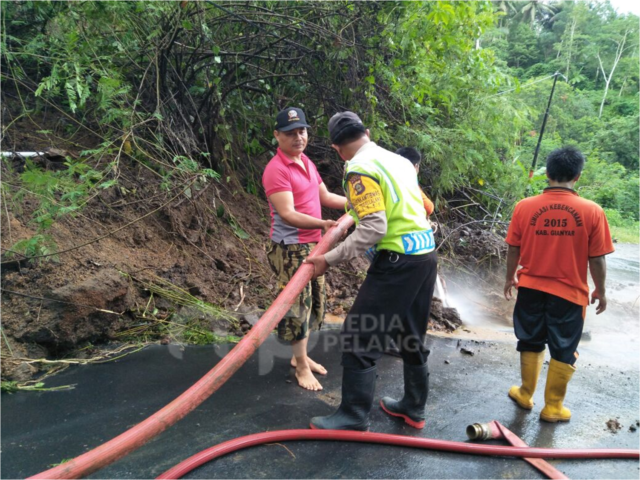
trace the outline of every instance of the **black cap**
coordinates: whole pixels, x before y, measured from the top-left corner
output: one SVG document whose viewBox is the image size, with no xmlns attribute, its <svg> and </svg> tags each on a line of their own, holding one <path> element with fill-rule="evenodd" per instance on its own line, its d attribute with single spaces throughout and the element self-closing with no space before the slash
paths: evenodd
<svg viewBox="0 0 640 480">
<path fill-rule="evenodd" d="M 278 131 L 289 131 L 297 128 L 310 127 L 306 122 L 306 118 L 304 112 L 298 108 L 293 107 L 289 108 L 286 108 L 278 113 L 276 120 L 276 124 L 275 129 Z"/>
<path fill-rule="evenodd" d="M 361 132 L 365 132 L 366 130 L 360 118 L 355 113 L 348 111 L 338 113 L 332 116 L 328 123 L 328 127 L 330 138 L 332 144 L 337 144 L 346 133 L 350 132 L 354 129 Z"/>
</svg>

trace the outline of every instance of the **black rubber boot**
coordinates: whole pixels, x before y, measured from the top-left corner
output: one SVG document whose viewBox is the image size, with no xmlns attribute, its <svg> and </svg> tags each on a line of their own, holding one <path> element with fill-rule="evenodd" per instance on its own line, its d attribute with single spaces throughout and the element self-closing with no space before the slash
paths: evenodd
<svg viewBox="0 0 640 480">
<path fill-rule="evenodd" d="M 312 417 L 310 425 L 311 429 L 350 430 L 367 431 L 370 425 L 369 416 L 373 401 L 376 379 L 376 366 L 364 370 L 344 369 L 342 384 L 342 399 L 341 404 L 337 411 L 331 415 L 320 417 Z"/>
<path fill-rule="evenodd" d="M 381 401 L 380 405 L 385 412 L 392 416 L 403 418 L 406 423 L 414 428 L 421 429 L 425 427 L 425 407 L 428 395 L 428 381 L 429 375 L 427 363 L 423 365 L 415 366 L 404 364 L 404 397 L 400 402 L 385 396 Z"/>
</svg>

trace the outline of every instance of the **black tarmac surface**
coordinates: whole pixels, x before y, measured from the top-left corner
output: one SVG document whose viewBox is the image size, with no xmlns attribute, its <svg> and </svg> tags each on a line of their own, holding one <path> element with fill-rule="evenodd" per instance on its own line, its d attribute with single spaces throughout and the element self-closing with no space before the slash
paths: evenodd
<svg viewBox="0 0 640 480">
<path fill-rule="evenodd" d="M 519 358 L 513 344 L 487 343 L 430 337 L 431 390 L 427 410 L 427 427 L 419 432 L 384 414 L 376 404 L 383 395 L 400 396 L 402 389 L 402 364 L 399 358 L 385 356 L 379 363 L 372 431 L 459 441 L 466 441 L 465 430 L 470 423 L 498 420 L 532 446 L 559 448 L 639 448 L 639 429 L 629 431 L 639 418 L 639 385 L 637 361 L 634 369 L 606 366 L 588 354 L 583 354 L 565 402 L 574 414 L 569 424 L 546 424 L 539 421 L 547 366 L 543 371 L 531 413 L 517 408 L 507 397 L 508 388 L 519 381 Z M 2 393 L 2 478 L 23 478 L 92 449 L 148 417 L 187 389 L 220 360 L 229 346 L 189 347 L 182 352 L 177 346 L 152 346 L 142 351 L 108 364 L 74 367 L 47 381 L 47 386 L 77 384 L 72 391 Z M 321 378 L 323 392 L 309 392 L 298 387 L 289 364 L 290 349 L 283 348 L 273 336 L 222 388 L 189 415 L 138 450 L 89 478 L 152 478 L 200 450 L 237 437 L 269 430 L 307 428 L 310 417 L 331 413 L 339 403 L 341 376 L 335 330 L 321 333 L 311 356 L 330 370 L 328 376 Z M 209 463 L 190 474 L 188 478 L 544 478 L 539 472 L 520 459 L 480 457 L 383 446 L 327 442 L 290 442 L 247 449 Z M 571 478 L 639 478 L 640 466 L 635 460 L 550 460 L 553 465 Z M 606 424 L 612 418 L 623 426 L 616 434 L 610 431 Z M 460 353 L 461 346 L 474 351 L 474 355 Z"/>
</svg>

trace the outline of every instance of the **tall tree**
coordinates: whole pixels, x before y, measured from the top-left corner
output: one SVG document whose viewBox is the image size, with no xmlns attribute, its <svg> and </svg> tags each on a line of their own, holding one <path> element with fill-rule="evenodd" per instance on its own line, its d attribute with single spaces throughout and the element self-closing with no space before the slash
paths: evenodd
<svg viewBox="0 0 640 480">
<path fill-rule="evenodd" d="M 581 30 L 588 14 L 588 5 L 583 2 L 576 2 L 569 10 L 569 20 L 564 29 L 560 44 L 557 46 L 558 50 L 558 60 L 562 60 L 562 64 L 566 78 L 571 80 L 570 73 L 573 60 L 580 46 L 576 44 L 582 39 Z"/>
<path fill-rule="evenodd" d="M 612 58 L 608 75 L 605 69 L 600 50 L 596 54 L 601 72 L 605 81 L 605 87 L 602 100 L 599 111 L 599 118 L 601 117 L 608 92 L 613 76 L 617 66 L 625 52 L 636 46 L 633 44 L 627 46 L 627 41 L 629 37 L 635 30 L 628 21 L 624 21 L 625 25 L 621 25 L 623 28 L 616 37 L 613 37 L 610 41 L 614 43 L 616 48 Z"/>
</svg>

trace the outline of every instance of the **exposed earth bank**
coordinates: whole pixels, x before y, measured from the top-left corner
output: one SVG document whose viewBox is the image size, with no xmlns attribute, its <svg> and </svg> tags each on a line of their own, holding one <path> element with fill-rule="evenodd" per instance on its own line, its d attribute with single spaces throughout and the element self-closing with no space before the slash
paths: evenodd
<svg viewBox="0 0 640 480">
<path fill-rule="evenodd" d="M 37 234 L 32 219 L 40 203 L 36 196 L 24 195 L 20 202 L 10 201 L 1 216 L 3 257 L 2 274 L 2 319 L 3 347 L 2 380 L 25 382 L 48 366 L 28 359 L 89 359 L 125 342 L 210 343 L 230 335 L 237 337 L 248 331 L 276 296 L 279 288 L 267 263 L 266 250 L 269 243 L 269 211 L 262 194 L 252 195 L 233 177 L 212 181 L 186 196 L 179 185 L 168 192 L 162 190 L 152 172 L 137 163 L 122 165 L 117 186 L 99 191 L 78 215 L 61 217 L 48 231 L 60 254 L 26 262 L 9 258 L 5 252 L 21 240 L 28 240 Z M 498 267 L 505 254 L 500 230 L 492 232 L 482 225 L 460 226 L 442 222 L 435 239 L 446 247 L 439 251 L 442 277 L 460 269 L 478 278 L 489 276 L 492 267 Z M 327 284 L 328 313 L 341 319 L 348 311 L 367 270 L 367 260 L 358 259 L 331 270 Z M 437 331 L 452 331 L 462 324 L 456 311 L 435 300 L 430 327 Z M 3 164 L 3 181 L 10 190 L 20 169 L 20 158 Z M 319 161 L 320 170 L 332 190 L 337 191 L 336 164 Z M 48 148 L 46 141 L 30 139 L 33 150 Z M 339 212 L 325 211 L 324 216 L 337 219 Z M 68 147 L 67 154 L 78 154 Z"/>
</svg>

